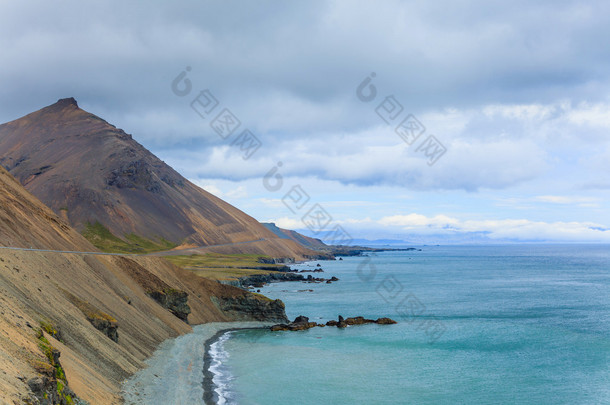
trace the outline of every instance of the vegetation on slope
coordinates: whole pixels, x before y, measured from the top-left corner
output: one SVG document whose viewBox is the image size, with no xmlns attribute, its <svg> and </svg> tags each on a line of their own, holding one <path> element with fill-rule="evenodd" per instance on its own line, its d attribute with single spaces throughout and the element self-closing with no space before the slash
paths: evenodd
<svg viewBox="0 0 610 405">
<path fill-rule="evenodd" d="M 83 232 L 83 236 L 91 242 L 96 247 L 104 252 L 113 253 L 149 253 L 159 251 L 169 250 L 177 246 L 177 245 L 162 238 L 159 243 L 146 238 L 133 234 L 125 235 L 126 241 L 113 234 L 100 222 L 97 221 L 93 224 L 87 222 L 86 228 Z"/>
<path fill-rule="evenodd" d="M 45 336 L 42 329 L 39 329 L 37 333 L 38 343 L 39 348 L 43 352 L 49 363 L 48 365 L 40 364 L 40 370 L 52 375 L 54 378 L 54 382 L 58 403 L 69 405 L 74 403 L 71 390 L 67 389 L 67 380 L 63 369 L 59 361 L 59 352 L 53 347 Z M 55 402 L 48 397 L 48 393 L 44 393 L 44 398 L 53 402 Z M 54 329 L 52 325 L 50 329 Z"/>
<path fill-rule="evenodd" d="M 284 270 L 286 266 L 282 264 L 264 264 L 260 262 L 271 257 L 252 254 L 229 254 L 209 253 L 204 255 L 194 255 L 166 256 L 165 259 L 180 267 L 191 271 L 197 275 L 203 277 L 216 280 L 225 280 L 234 279 L 255 274 L 266 274 L 272 271 Z"/>
</svg>

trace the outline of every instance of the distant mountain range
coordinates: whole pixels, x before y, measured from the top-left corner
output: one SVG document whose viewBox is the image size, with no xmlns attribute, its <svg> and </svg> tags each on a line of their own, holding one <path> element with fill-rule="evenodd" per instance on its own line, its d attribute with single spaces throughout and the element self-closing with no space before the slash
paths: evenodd
<svg viewBox="0 0 610 405">
<path fill-rule="evenodd" d="M 296 236 L 285 238 L 269 229 L 245 213 L 193 184 L 138 143 L 128 134 L 95 115 L 80 109 L 74 98 L 64 98 L 52 105 L 0 126 L 0 163 L 32 193 L 72 226 L 91 238 L 115 237 L 160 247 L 225 245 L 225 253 L 231 244 L 258 241 L 249 245 L 241 245 L 236 251 L 250 253 L 264 253 L 274 256 L 301 257 L 313 254 L 305 246 L 314 246 L 305 238 Z"/>
</svg>

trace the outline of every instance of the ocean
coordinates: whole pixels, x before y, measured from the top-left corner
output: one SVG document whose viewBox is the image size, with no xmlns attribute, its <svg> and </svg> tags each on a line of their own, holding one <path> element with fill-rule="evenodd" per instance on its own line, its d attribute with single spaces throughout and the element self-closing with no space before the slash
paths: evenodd
<svg viewBox="0 0 610 405">
<path fill-rule="evenodd" d="M 380 252 L 361 257 L 347 257 L 342 260 L 303 263 L 292 267 L 313 270 L 319 262 L 325 272 L 314 276 L 337 277 L 341 280 L 332 284 L 278 283 L 264 287 L 261 292 L 269 297 L 283 299 L 290 320 L 302 314 L 319 324 L 341 316 L 389 317 L 397 321 L 396 325 L 362 325 L 345 328 L 327 327 L 295 332 L 272 332 L 268 330 L 242 330 L 228 332 L 210 346 L 213 380 L 219 403 L 260 404 L 610 404 L 610 246 L 588 245 L 507 245 L 503 246 L 423 246 L 421 251 Z"/>
</svg>

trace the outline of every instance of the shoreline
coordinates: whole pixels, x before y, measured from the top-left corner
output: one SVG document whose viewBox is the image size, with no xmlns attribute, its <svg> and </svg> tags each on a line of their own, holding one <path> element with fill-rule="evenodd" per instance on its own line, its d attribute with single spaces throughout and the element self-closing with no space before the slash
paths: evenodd
<svg viewBox="0 0 610 405">
<path fill-rule="evenodd" d="M 231 332 L 243 330 L 268 329 L 266 328 L 268 327 L 261 326 L 257 327 L 235 327 L 217 331 L 214 335 L 206 340 L 204 346 L 203 373 L 203 380 L 202 384 L 203 388 L 203 400 L 205 405 L 217 405 L 219 399 L 215 388 L 217 388 L 213 380 L 215 374 L 210 370 L 212 361 L 213 359 L 210 353 L 211 346 L 220 340 L 220 338 Z"/>
<path fill-rule="evenodd" d="M 194 326 L 193 332 L 167 340 L 160 345 L 150 358 L 145 361 L 147 367 L 138 371 L 122 383 L 121 393 L 125 404 L 140 405 L 165 405 L 169 403 L 182 403 L 206 405 L 210 403 L 215 404 L 204 399 L 209 398 L 210 394 L 213 402 L 215 393 L 212 379 L 208 377 L 212 385 L 206 384 L 206 371 L 210 372 L 205 366 L 211 362 L 205 362 L 206 356 L 210 360 L 209 347 L 221 336 L 230 331 L 245 329 L 260 329 L 272 326 L 272 322 L 212 322 Z"/>
<path fill-rule="evenodd" d="M 219 330 L 212 336 L 207 339 L 204 344 L 203 367 L 203 379 L 202 383 L 203 393 L 203 403 L 206 405 L 217 405 L 219 399 L 213 379 L 215 375 L 210 369 L 212 365 L 213 356 L 210 353 L 211 347 L 214 343 L 218 342 L 222 337 L 228 333 L 240 330 L 266 329 L 274 324 L 270 323 L 269 325 L 235 327 L 231 327 Z M 321 261 L 333 261 L 336 259 L 306 259 L 308 260 L 298 261 L 292 264 L 298 264 L 315 263 Z M 306 280 L 273 280 L 276 282 L 298 282 L 307 281 Z M 243 279 L 247 279 L 248 276 L 235 280 L 239 282 Z M 286 272 L 289 274 L 296 274 L 292 272 Z M 243 287 L 239 287 L 242 288 L 247 289 Z"/>
<path fill-rule="evenodd" d="M 121 384 L 121 394 L 125 405 L 164 405 L 175 402 L 182 403 L 209 405 L 215 405 L 219 399 L 213 379 L 215 375 L 210 369 L 212 358 L 210 354 L 210 347 L 227 333 L 245 329 L 266 329 L 278 322 L 234 321 L 232 322 L 211 322 L 193 326 L 193 332 L 163 341 L 151 356 L 145 360 L 146 367 L 139 370 Z M 314 263 L 323 260 L 305 260 L 297 264 Z"/>
<path fill-rule="evenodd" d="M 218 341 L 224 334 L 240 329 L 234 328 L 231 329 L 221 330 L 217 332 L 211 338 L 207 339 L 204 345 L 203 375 L 202 385 L 203 387 L 203 400 L 205 405 L 216 405 L 218 402 L 218 396 L 215 390 L 215 386 L 213 381 L 214 373 L 210 370 L 212 359 L 210 352 L 211 348 L 211 345 Z"/>
</svg>

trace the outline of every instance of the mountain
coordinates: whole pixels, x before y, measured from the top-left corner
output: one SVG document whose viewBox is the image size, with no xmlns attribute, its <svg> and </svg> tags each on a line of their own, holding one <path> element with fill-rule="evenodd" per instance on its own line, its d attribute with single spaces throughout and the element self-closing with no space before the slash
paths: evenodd
<svg viewBox="0 0 610 405">
<path fill-rule="evenodd" d="M 324 250 L 329 248 L 326 244 L 319 239 L 306 236 L 300 233 L 293 230 L 289 230 L 277 227 L 274 223 L 262 223 L 267 229 L 271 231 L 277 236 L 282 239 L 291 240 L 307 248 L 314 250 Z"/>
<path fill-rule="evenodd" d="M 15 248 L 31 248 L 91 252 L 97 251 L 83 236 L 31 194 L 5 170 L 0 167 L 0 370 L 0 403 L 70 403 L 67 398 L 75 395 L 91 404 L 120 404 L 121 381 L 144 366 L 144 361 L 162 341 L 192 331 L 191 325 L 214 321 L 245 320 L 285 320 L 283 305 L 240 289 L 198 277 L 160 258 L 147 256 L 130 257 L 21 250 Z"/>
<path fill-rule="evenodd" d="M 112 234 L 126 241 L 144 241 L 154 246 L 168 247 L 179 246 L 208 246 L 259 241 L 251 245 L 242 245 L 234 251 L 267 254 L 280 257 L 303 257 L 313 254 L 294 240 L 282 239 L 248 215 L 190 182 L 137 142 L 128 134 L 96 116 L 81 109 L 73 98 L 66 98 L 42 109 L 0 126 L 0 163 L 33 194 L 76 229 L 94 238 Z M 225 246 L 224 251 L 233 250 Z"/>
</svg>

